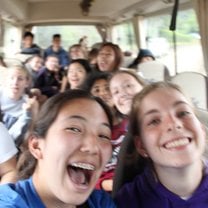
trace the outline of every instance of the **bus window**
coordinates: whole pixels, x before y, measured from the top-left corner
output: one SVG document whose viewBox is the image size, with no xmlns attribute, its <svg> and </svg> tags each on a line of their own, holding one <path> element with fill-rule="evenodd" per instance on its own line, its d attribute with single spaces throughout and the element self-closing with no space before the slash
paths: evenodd
<svg viewBox="0 0 208 208">
<path fill-rule="evenodd" d="M 170 21 L 171 17 L 170 15 L 164 15 L 153 17 L 145 18 L 147 31 L 146 32 L 146 42 L 147 48 L 151 50 L 155 56 L 169 68 L 171 75 L 175 75 L 175 65 L 176 64 L 178 73 L 185 71 L 192 71 L 199 72 L 205 74 L 203 59 L 202 49 L 200 40 L 198 24 L 194 10 L 188 9 L 190 10 L 179 11 L 177 17 L 177 22 L 175 34 L 176 34 L 177 58 L 177 62 L 175 63 L 174 52 L 173 40 L 173 36 L 172 31 L 169 30 Z"/>
<path fill-rule="evenodd" d="M 61 34 L 62 38 L 62 47 L 64 47 L 67 51 L 69 47 L 70 46 L 78 43 L 80 38 L 84 37 L 82 36 L 87 36 L 88 38 L 88 46 L 90 47 L 95 43 L 103 41 L 95 26 L 91 26 L 71 25 L 60 25 L 58 26 L 34 26 L 32 30 L 32 31 L 35 35 L 35 37 L 34 42 L 38 44 L 41 48 L 45 49 L 51 45 L 52 38 L 53 34 L 57 34 L 57 33 Z"/>
<path fill-rule="evenodd" d="M 12 57 L 18 52 L 20 47 L 21 31 L 17 26 L 16 28 L 13 24 L 9 23 L 11 22 L 3 21 L 3 40 L 3 45 L 4 47 L 2 51 L 2 55 L 6 57 Z"/>
<path fill-rule="evenodd" d="M 112 41 L 117 44 L 121 47 L 122 51 L 128 51 L 132 52 L 132 54 L 136 55 L 138 51 L 138 49 L 136 45 L 135 34 L 134 36 L 133 26 L 131 22 L 125 22 L 127 23 L 120 24 L 113 27 L 112 34 Z"/>
</svg>

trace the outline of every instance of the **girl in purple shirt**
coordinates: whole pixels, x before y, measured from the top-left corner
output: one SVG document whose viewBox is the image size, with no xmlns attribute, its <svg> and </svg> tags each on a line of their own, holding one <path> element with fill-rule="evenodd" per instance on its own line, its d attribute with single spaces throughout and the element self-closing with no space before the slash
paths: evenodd
<svg viewBox="0 0 208 208">
<path fill-rule="evenodd" d="M 132 149 L 132 160 L 138 161 L 142 158 L 146 161 L 144 170 L 133 179 L 131 183 L 126 183 L 116 194 L 115 200 L 119 208 L 127 207 L 136 208 L 208 208 L 208 184 L 207 165 L 205 164 L 203 155 L 205 151 L 206 141 L 206 136 L 205 127 L 198 119 L 194 111 L 193 106 L 190 102 L 184 95 L 177 85 L 169 83 L 158 82 L 150 85 L 144 88 L 134 99 L 130 116 L 130 123 L 129 125 L 131 137 L 129 137 L 129 144 L 134 143 L 133 147 L 139 154 L 135 155 Z"/>
</svg>

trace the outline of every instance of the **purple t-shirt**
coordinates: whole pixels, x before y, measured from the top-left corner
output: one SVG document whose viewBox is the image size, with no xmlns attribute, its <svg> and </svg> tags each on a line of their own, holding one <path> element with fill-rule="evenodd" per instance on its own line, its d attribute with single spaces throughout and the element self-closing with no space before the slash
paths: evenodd
<svg viewBox="0 0 208 208">
<path fill-rule="evenodd" d="M 201 183 L 197 189 L 194 193 L 189 199 L 185 200 L 171 192 L 163 186 L 160 182 L 156 181 L 154 177 L 150 168 L 146 168 L 143 174 L 139 175 L 135 178 L 133 182 L 126 184 L 120 189 L 115 198 L 116 203 L 119 208 L 124 208 L 128 207 L 133 208 L 208 208 L 208 176 L 207 169 Z"/>
</svg>

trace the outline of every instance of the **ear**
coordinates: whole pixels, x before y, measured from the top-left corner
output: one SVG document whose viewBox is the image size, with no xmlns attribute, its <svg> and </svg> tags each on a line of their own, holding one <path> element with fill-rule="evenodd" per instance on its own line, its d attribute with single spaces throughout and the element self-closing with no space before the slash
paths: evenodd
<svg viewBox="0 0 208 208">
<path fill-rule="evenodd" d="M 143 157 L 147 158 L 148 156 L 148 154 L 140 138 L 138 137 L 140 136 L 137 136 L 134 141 L 135 145 L 136 148 L 139 154 Z"/>
<path fill-rule="evenodd" d="M 28 147 L 32 155 L 38 160 L 38 159 L 42 159 L 43 157 L 43 146 L 44 140 L 39 138 L 36 136 L 32 135 L 29 139 L 28 143 Z"/>
</svg>

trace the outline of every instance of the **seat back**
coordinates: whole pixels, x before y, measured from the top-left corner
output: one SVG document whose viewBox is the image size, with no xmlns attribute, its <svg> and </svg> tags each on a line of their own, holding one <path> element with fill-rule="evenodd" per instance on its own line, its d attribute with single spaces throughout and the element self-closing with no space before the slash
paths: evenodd
<svg viewBox="0 0 208 208">
<path fill-rule="evenodd" d="M 145 62 L 138 65 L 138 72 L 142 73 L 145 79 L 149 82 L 165 81 L 169 79 L 170 77 L 169 72 L 166 66 L 163 64 L 157 61 L 147 61 L 149 62 Z"/>
<path fill-rule="evenodd" d="M 208 77 L 196 72 L 183 72 L 181 73 L 180 73 L 171 78 L 171 82 L 172 82 L 180 86 L 186 95 L 190 97 L 194 105 L 198 108 L 206 110 L 208 109 L 208 93 L 207 89 L 208 85 Z"/>
</svg>

